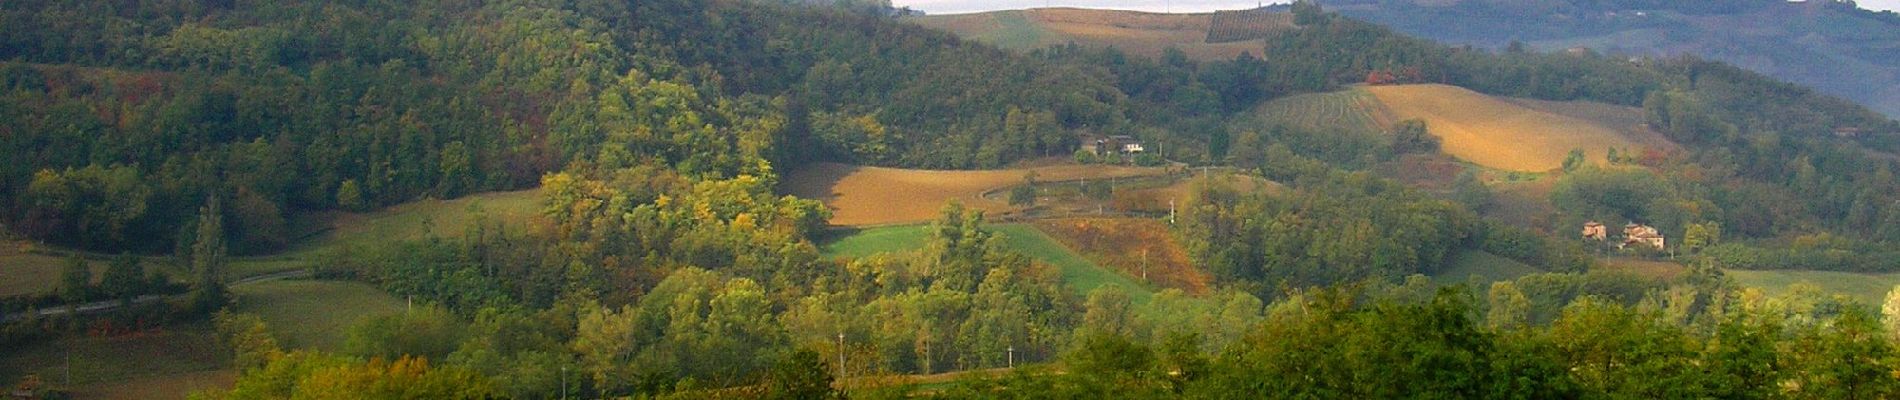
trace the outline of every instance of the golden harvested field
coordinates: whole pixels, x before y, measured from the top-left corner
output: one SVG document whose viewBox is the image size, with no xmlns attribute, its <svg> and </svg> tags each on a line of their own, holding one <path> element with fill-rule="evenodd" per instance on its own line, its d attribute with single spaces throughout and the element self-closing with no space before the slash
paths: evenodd
<svg viewBox="0 0 1900 400">
<path fill-rule="evenodd" d="M 822 201 L 834 212 L 830 224 L 845 226 L 865 226 L 928 221 L 936 217 L 942 206 L 951 201 L 959 201 L 967 206 L 993 214 L 1015 210 L 1004 202 L 981 198 L 984 192 L 1022 184 L 1026 173 L 1034 171 L 1041 182 L 1054 182 L 1070 180 L 1154 176 L 1166 175 L 1167 168 L 1156 168 L 1091 165 L 1070 165 L 1004 170 L 958 171 L 915 170 L 822 163 L 800 169 L 785 176 L 781 186 L 788 194 Z"/>
<path fill-rule="evenodd" d="M 1041 9 L 1001 11 L 969 14 L 935 15 L 907 19 L 907 21 L 929 28 L 949 32 L 965 38 L 1012 50 L 1027 51 L 1073 42 L 1086 47 L 1113 46 L 1130 54 L 1158 58 L 1167 47 L 1179 48 L 1191 58 L 1202 60 L 1232 59 L 1243 52 L 1261 55 L 1261 46 L 1256 40 L 1211 44 L 1205 43 L 1213 14 L 1165 14 L 1130 11 L 1063 8 Z"/>
<path fill-rule="evenodd" d="M 1485 167 L 1510 171 L 1541 172 L 1559 168 L 1571 149 L 1583 149 L 1591 162 L 1604 163 L 1609 148 L 1614 147 L 1635 151 L 1645 148 L 1640 134 L 1628 133 L 1587 119 L 1525 107 L 1516 103 L 1453 86 L 1432 84 L 1365 87 L 1399 119 L 1423 119 L 1431 132 L 1442 139 L 1442 149 L 1446 153 Z"/>
</svg>

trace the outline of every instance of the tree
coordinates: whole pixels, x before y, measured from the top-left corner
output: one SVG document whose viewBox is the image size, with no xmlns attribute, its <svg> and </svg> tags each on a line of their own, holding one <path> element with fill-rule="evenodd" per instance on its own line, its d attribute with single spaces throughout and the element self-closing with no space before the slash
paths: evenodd
<svg viewBox="0 0 1900 400">
<path fill-rule="evenodd" d="M 834 380 L 829 368 L 820 358 L 818 352 L 807 349 L 799 349 L 781 358 L 771 367 L 766 378 L 767 398 L 778 400 L 814 400 L 833 399 L 839 397 L 832 386 Z"/>
<path fill-rule="evenodd" d="M 1492 201 L 1493 193 L 1487 185 L 1479 179 L 1476 171 L 1466 171 L 1459 175 L 1453 185 L 1453 199 L 1463 205 L 1469 210 L 1478 211 L 1489 205 Z"/>
<path fill-rule="evenodd" d="M 217 196 L 209 196 L 206 205 L 201 208 L 189 254 L 185 255 L 187 262 L 196 278 L 190 301 L 193 310 L 202 313 L 212 312 L 225 306 L 229 301 L 227 290 L 221 274 L 224 266 L 226 253 L 221 210 Z"/>
<path fill-rule="evenodd" d="M 1397 153 L 1426 152 L 1436 151 L 1439 147 L 1439 141 L 1437 137 L 1430 134 L 1424 121 L 1415 119 L 1408 119 L 1397 123 L 1393 132 L 1393 151 Z"/>
<path fill-rule="evenodd" d="M 1698 252 L 1702 249 L 1707 247 L 1716 245 L 1720 243 L 1720 224 L 1713 222 L 1707 222 L 1703 223 L 1690 223 L 1686 229 L 1682 245 L 1682 249 L 1687 252 L 1694 253 Z"/>
<path fill-rule="evenodd" d="M 1900 285 L 1896 285 L 1886 296 L 1882 306 L 1882 311 L 1884 326 L 1888 332 L 1889 337 L 1900 343 Z"/>
<path fill-rule="evenodd" d="M 62 267 L 59 294 L 60 299 L 68 303 L 78 303 L 88 299 L 93 288 L 91 271 L 85 260 L 76 254 L 68 257 Z"/>
<path fill-rule="evenodd" d="M 1567 173 L 1574 172 L 1586 163 L 1587 159 L 1583 149 L 1572 149 L 1567 155 L 1562 164 L 1562 170 Z"/>
<path fill-rule="evenodd" d="M 634 352 L 633 337 L 635 313 L 625 308 L 618 311 L 594 305 L 579 316 L 578 326 L 571 347 L 578 354 L 583 368 L 590 373 L 601 396 L 624 389 L 628 383 L 624 368 Z"/>
<path fill-rule="evenodd" d="M 1485 318 L 1486 323 L 1492 330 L 1504 330 L 1524 327 L 1529 321 L 1531 304 L 1529 298 L 1510 281 L 1493 282 L 1487 294 L 1488 308 Z"/>
<path fill-rule="evenodd" d="M 1036 202 L 1037 190 L 1036 174 L 1033 171 L 1025 175 L 1023 184 L 1015 187 L 1011 189 L 1009 197 L 1009 204 L 1013 206 L 1034 206 Z"/>
<path fill-rule="evenodd" d="M 220 310 L 213 318 L 216 332 L 221 343 L 230 349 L 235 357 L 234 367 L 241 373 L 247 373 L 265 366 L 284 355 L 283 351 L 272 336 L 268 327 L 258 316 L 251 314 L 236 314 Z"/>
<path fill-rule="evenodd" d="M 101 287 L 106 294 L 118 299 L 124 304 L 128 304 L 145 291 L 146 277 L 139 258 L 128 254 L 124 254 L 112 260 L 102 278 Z"/>
<path fill-rule="evenodd" d="M 338 207 L 352 211 L 361 211 L 365 210 L 367 206 L 364 195 L 356 180 L 352 179 L 342 181 L 336 192 L 335 200 Z"/>
</svg>

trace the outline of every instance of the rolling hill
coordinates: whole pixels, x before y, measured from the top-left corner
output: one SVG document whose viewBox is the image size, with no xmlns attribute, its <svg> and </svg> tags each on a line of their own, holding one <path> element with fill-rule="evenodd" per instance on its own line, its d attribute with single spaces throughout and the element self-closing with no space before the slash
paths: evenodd
<svg viewBox="0 0 1900 400">
<path fill-rule="evenodd" d="M 1398 85 L 1365 87 L 1398 119 L 1419 119 L 1425 121 L 1430 131 L 1441 138 L 1443 152 L 1486 167 L 1513 171 L 1536 172 L 1559 168 L 1571 149 L 1583 149 L 1588 158 L 1603 163 L 1610 148 L 1642 148 L 1642 144 L 1623 132 L 1595 122 L 1574 117 L 1535 109 L 1461 88 L 1443 85 Z"/>
<path fill-rule="evenodd" d="M 1583 149 L 1590 159 L 1602 163 L 1611 147 L 1632 151 L 1643 149 L 1672 149 L 1677 146 L 1643 125 L 1641 109 L 1581 101 L 1559 102 L 1492 96 L 1449 85 L 1400 85 L 1392 86 L 1362 86 L 1336 92 L 1297 95 L 1268 101 L 1255 108 L 1253 114 L 1263 120 L 1311 129 L 1344 129 L 1354 133 L 1386 132 L 1396 120 L 1417 119 L 1425 121 L 1429 130 L 1441 138 L 1444 153 L 1478 165 L 1506 171 L 1540 172 L 1558 168 L 1571 149 Z"/>
<path fill-rule="evenodd" d="M 1191 58 L 1204 60 L 1231 59 L 1244 52 L 1260 55 L 1261 47 L 1257 41 L 1243 39 L 1257 36 L 1264 31 L 1294 28 L 1289 14 L 1271 13 L 1255 18 L 1236 19 L 1231 23 L 1216 24 L 1216 20 L 1227 21 L 1226 14 L 1216 19 L 1217 13 L 1185 14 L 1161 14 L 1130 11 L 1063 8 L 1000 11 L 980 13 L 915 17 L 907 21 L 926 27 L 954 33 L 961 37 L 1012 50 L 1025 51 L 1070 43 L 1092 47 L 1112 46 L 1131 54 L 1157 58 L 1169 47 L 1178 48 Z"/>
<path fill-rule="evenodd" d="M 1856 101 L 1890 116 L 1900 115 L 1900 16 L 1857 9 L 1852 4 L 1827 1 L 1790 2 L 1784 1 L 1684 2 L 1622 1 L 1533 1 L 1513 2 L 1442 0 L 1329 0 L 1321 3 L 1328 9 L 1350 17 L 1389 26 L 1401 32 L 1448 43 L 1503 48 L 1515 41 L 1545 52 L 1584 47 L 1601 53 L 1662 56 L 1690 54 L 1731 64 Z"/>
</svg>

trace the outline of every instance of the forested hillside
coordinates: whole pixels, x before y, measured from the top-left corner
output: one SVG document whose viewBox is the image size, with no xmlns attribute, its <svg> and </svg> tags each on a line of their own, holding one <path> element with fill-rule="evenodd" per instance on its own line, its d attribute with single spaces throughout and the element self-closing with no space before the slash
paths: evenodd
<svg viewBox="0 0 1900 400">
<path fill-rule="evenodd" d="M 1175 50 L 1153 60 L 1075 44 L 1016 54 L 902 23 L 874 2 L 526 0 L 179 2 L 20 1 L 0 10 L 0 116 L 0 198 L 7 230 L 57 248 L 122 254 L 97 286 L 80 253 L 63 272 L 60 293 L 4 301 L 0 348 L 190 324 L 211 325 L 237 382 L 209 398 L 816 398 L 995 397 L 1891 397 L 1900 391 L 1893 313 L 1805 290 L 1773 297 L 1734 285 L 1723 271 L 1737 267 L 1899 271 L 1900 216 L 1894 157 L 1900 124 L 1858 106 L 1718 63 L 1686 58 L 1644 60 L 1446 47 L 1298 4 L 1293 28 L 1266 37 L 1257 56 L 1197 62 Z M 1081 294 L 1067 289 L 1063 268 L 1021 254 L 983 212 L 947 203 L 910 250 L 831 260 L 814 243 L 829 226 L 825 204 L 780 193 L 780 174 L 816 161 L 909 167 L 973 168 L 1077 158 L 1080 134 L 1140 136 L 1156 149 L 1130 162 L 1215 167 L 1284 184 L 1285 190 L 1251 192 L 1206 178 L 1168 219 L 1191 260 L 1213 278 L 1206 295 L 1118 284 Z M 1648 123 L 1687 150 L 1611 158 L 1612 164 L 1549 171 L 1558 218 L 1548 226 L 1516 227 L 1480 217 L 1485 183 L 1466 178 L 1452 195 L 1400 184 L 1370 171 L 1404 157 L 1439 153 L 1428 126 L 1412 120 L 1389 132 L 1335 132 L 1322 127 L 1248 124 L 1243 113 L 1272 98 L 1335 90 L 1379 73 L 1500 95 L 1642 106 Z M 502 221 L 471 205 L 465 227 L 419 222 L 419 239 L 377 236 L 321 249 L 305 270 L 313 278 L 362 282 L 414 303 L 404 310 L 351 323 L 334 349 L 285 343 L 262 318 L 229 306 L 231 254 L 272 254 L 299 240 L 306 217 L 333 210 L 369 210 L 422 198 L 538 187 L 538 214 Z M 1689 271 L 1662 280 L 1604 271 L 1570 229 L 1584 219 L 1645 221 L 1698 244 L 1683 251 Z M 1487 252 L 1531 267 L 1533 275 L 1440 288 L 1429 279 L 1469 252 Z M 111 312 L 80 316 L 73 302 L 116 300 Z M 941 382 L 928 388 L 885 382 L 909 374 Z"/>
<path fill-rule="evenodd" d="M 290 239 L 285 216 L 301 211 L 335 209 L 364 210 L 414 199 L 532 186 L 542 174 L 579 162 L 607 170 L 657 160 L 692 176 L 730 176 L 764 167 L 739 155 L 761 156 L 787 167 L 812 159 L 951 168 L 993 166 L 1027 157 L 1066 153 L 1073 139 L 1059 129 L 1123 125 L 1121 99 L 1098 69 L 1036 62 L 864 14 L 762 6 L 733 2 L 510 2 L 491 4 L 448 2 L 291 3 L 243 6 L 213 2 L 110 3 L 48 1 L 17 3 L 0 12 L 8 27 L 0 45 L 7 95 L 0 109 L 8 118 L 3 146 L 16 162 L 5 163 L 0 188 L 10 226 L 30 237 L 89 249 L 155 252 L 170 249 L 176 233 L 208 195 L 226 198 L 238 252 L 270 252 Z M 1020 112 L 1054 124 L 1009 125 Z M 830 21 L 822 25 L 793 22 L 813 18 Z"/>
</svg>

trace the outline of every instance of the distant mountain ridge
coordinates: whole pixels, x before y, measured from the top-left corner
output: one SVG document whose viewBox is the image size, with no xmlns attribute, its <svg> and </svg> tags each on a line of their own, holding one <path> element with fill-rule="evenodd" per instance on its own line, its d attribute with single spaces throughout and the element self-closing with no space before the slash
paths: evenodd
<svg viewBox="0 0 1900 400">
<path fill-rule="evenodd" d="M 1689 54 L 1725 62 L 1855 101 L 1890 116 L 1900 116 L 1900 14 L 1863 10 L 1848 2 L 1825 0 L 1790 2 L 1780 0 L 1690 1 L 1634 0 L 1320 0 L 1322 7 L 1350 17 L 1385 25 L 1402 32 L 1442 42 L 1502 49 L 1515 42 L 1543 51 L 1585 48 L 1608 54 L 1651 55 Z"/>
</svg>

